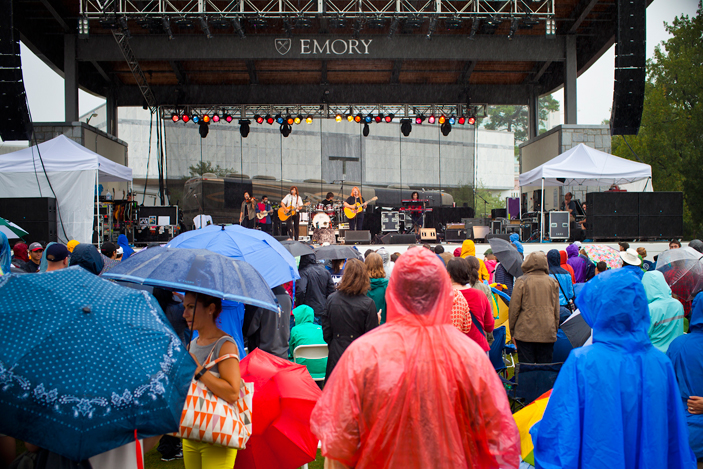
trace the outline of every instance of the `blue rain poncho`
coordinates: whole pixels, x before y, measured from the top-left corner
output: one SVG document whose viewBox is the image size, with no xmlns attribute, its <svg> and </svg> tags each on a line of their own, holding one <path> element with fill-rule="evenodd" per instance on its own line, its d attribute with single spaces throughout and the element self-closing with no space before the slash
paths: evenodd
<svg viewBox="0 0 703 469">
<path fill-rule="evenodd" d="M 660 271 L 645 272 L 641 280 L 648 299 L 651 323 L 648 332 L 652 344 L 662 352 L 666 353 L 670 343 L 677 337 L 683 334 L 684 309 L 682 303 L 672 298 L 672 292 L 663 275 Z"/>
<path fill-rule="evenodd" d="M 696 468 L 695 457 L 688 444 L 688 431 L 673 367 L 665 355 L 652 346 L 647 334 L 650 321 L 646 296 L 641 283 L 634 274 L 622 269 L 601 273 L 585 285 L 575 301 L 585 320 L 593 329 L 593 344 L 573 350 L 561 369 L 542 420 L 531 429 L 536 467 L 544 469 L 585 469 Z"/>
<path fill-rule="evenodd" d="M 698 294 L 693 301 L 689 333 L 674 339 L 669 346 L 667 354 L 673 365 L 680 391 L 680 395 L 688 425 L 690 445 L 698 459 L 703 459 L 703 414 L 690 414 L 687 409 L 687 401 L 690 396 L 703 396 L 703 294 Z"/>
<path fill-rule="evenodd" d="M 0 276 L 4 274 L 9 274 L 11 270 L 11 262 L 12 252 L 10 248 L 8 239 L 4 233 L 0 232 Z"/>
</svg>

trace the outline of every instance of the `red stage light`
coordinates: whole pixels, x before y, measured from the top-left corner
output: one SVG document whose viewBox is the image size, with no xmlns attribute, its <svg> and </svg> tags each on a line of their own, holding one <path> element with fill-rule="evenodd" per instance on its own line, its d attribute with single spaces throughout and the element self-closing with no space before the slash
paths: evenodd
<svg viewBox="0 0 703 469">
<path fill-rule="evenodd" d="M 360 123 L 362 118 L 361 114 L 357 114 L 354 118 L 354 121 L 358 123 Z"/>
<path fill-rule="evenodd" d="M 274 117 L 273 117 L 269 115 L 266 120 L 269 125 L 272 125 L 274 122 Z"/>
<path fill-rule="evenodd" d="M 474 118 L 473 116 L 468 118 L 468 124 L 470 125 L 474 125 L 476 121 L 475 116 Z"/>
<path fill-rule="evenodd" d="M 383 114 L 380 113 L 376 115 L 375 118 L 374 117 L 376 123 L 380 123 L 381 122 L 383 118 Z"/>
<path fill-rule="evenodd" d="M 227 123 L 231 123 L 233 119 L 234 118 L 230 115 L 229 114 L 225 115 L 225 120 Z"/>
<path fill-rule="evenodd" d="M 392 121 L 393 117 L 393 115 L 391 114 L 387 115 L 386 115 L 384 119 L 386 123 L 390 123 Z"/>
<path fill-rule="evenodd" d="M 190 120 L 190 116 L 186 113 L 184 113 L 182 117 L 183 122 L 187 122 L 186 123 Z"/>
<path fill-rule="evenodd" d="M 458 124 L 463 125 L 465 124 L 466 120 L 467 119 L 463 116 L 460 116 L 458 119 Z"/>
<path fill-rule="evenodd" d="M 216 123 L 219 122 L 220 118 L 219 114 L 215 113 L 212 118 L 212 121 Z"/>
<path fill-rule="evenodd" d="M 430 124 L 434 124 L 436 119 L 435 118 L 434 114 L 431 114 L 428 119 L 428 123 Z"/>
<path fill-rule="evenodd" d="M 264 121 L 264 117 L 261 116 L 261 115 L 257 115 L 256 114 L 255 119 L 258 124 L 262 124 Z"/>
<path fill-rule="evenodd" d="M 178 114 L 176 113 L 172 113 L 172 121 L 174 122 L 178 122 L 179 120 L 180 119 Z"/>
</svg>

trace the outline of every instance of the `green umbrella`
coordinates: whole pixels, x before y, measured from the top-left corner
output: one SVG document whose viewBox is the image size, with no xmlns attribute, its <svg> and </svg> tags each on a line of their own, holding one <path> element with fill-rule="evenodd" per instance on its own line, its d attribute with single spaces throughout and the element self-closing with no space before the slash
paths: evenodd
<svg viewBox="0 0 703 469">
<path fill-rule="evenodd" d="M 7 237 L 9 239 L 21 238 L 27 235 L 29 233 L 14 223 L 1 217 L 0 218 L 0 231 L 4 233 Z"/>
</svg>

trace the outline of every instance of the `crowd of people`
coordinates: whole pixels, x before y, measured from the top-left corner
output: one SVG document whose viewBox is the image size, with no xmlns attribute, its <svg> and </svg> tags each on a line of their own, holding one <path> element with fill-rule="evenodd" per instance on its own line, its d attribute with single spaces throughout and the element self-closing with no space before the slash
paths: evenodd
<svg viewBox="0 0 703 469">
<path fill-rule="evenodd" d="M 311 429 L 320 439 L 328 467 L 519 467 L 520 439 L 504 387 L 488 357 L 498 316 L 493 304 L 496 289 L 509 296 L 507 330 L 520 363 L 551 364 L 561 324 L 580 313 L 592 330 L 591 346 L 574 349 L 562 367 L 542 420 L 531 429 L 537 467 L 692 467 L 703 458 L 703 358 L 699 352 L 703 330 L 703 295 L 698 295 L 687 312 L 645 251 L 620 242 L 622 268 L 611 269 L 603 262 L 593 262 L 578 241 L 563 250 L 536 251 L 526 255 L 517 235 L 510 243 L 522 260 L 522 275 L 515 278 L 489 249 L 478 259 L 474 242 L 468 239 L 451 254 L 441 245 L 412 247 L 402 254 L 370 249 L 360 257 L 319 262 L 314 253 L 299 257 L 299 280 L 272 289 L 284 314 L 244 305 L 241 332 L 222 326 L 222 311 L 235 307 L 214 297 L 154 289 L 154 295 L 179 338 L 188 346 L 197 366 L 194 377 L 228 403 L 239 397 L 241 349 L 234 338 L 240 335 L 248 352 L 258 349 L 303 364 L 324 391 L 311 417 Z M 26 245 L 20 242 L 11 247 L 0 232 L 0 267 L 3 273 L 50 272 L 77 265 L 98 276 L 134 253 L 126 239 L 100 246 L 75 242 Z M 238 450 L 164 435 L 158 446 L 164 460 L 183 457 L 187 468 L 233 467 Z M 328 358 L 295 360 L 295 351 L 300 345 L 328 345 Z M 703 243 L 695 240 L 688 245 L 703 252 Z M 220 361 L 208 370 L 203 365 L 210 359 Z M 669 249 L 681 248 L 681 243 L 672 240 Z"/>
</svg>

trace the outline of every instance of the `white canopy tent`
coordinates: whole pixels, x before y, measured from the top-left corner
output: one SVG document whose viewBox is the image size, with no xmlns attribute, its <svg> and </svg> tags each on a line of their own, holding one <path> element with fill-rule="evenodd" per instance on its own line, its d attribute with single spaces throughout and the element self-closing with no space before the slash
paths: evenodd
<svg viewBox="0 0 703 469">
<path fill-rule="evenodd" d="M 57 231 L 59 240 L 65 243 L 73 239 L 86 244 L 92 242 L 93 220 L 95 213 L 95 187 L 100 182 L 132 182 L 132 170 L 106 158 L 62 135 L 49 141 L 8 154 L 0 155 L 0 198 L 27 197 L 57 197 Z"/>
<path fill-rule="evenodd" d="M 544 208 L 544 186 L 606 186 L 628 184 L 643 180 L 651 181 L 651 166 L 618 157 L 592 148 L 582 143 L 541 165 L 519 176 L 519 183 L 521 187 L 541 184 L 542 192 L 542 198 L 540 206 Z M 542 239 L 544 231 L 542 225 L 540 230 Z M 543 226 L 544 217 L 540 217 Z"/>
</svg>

